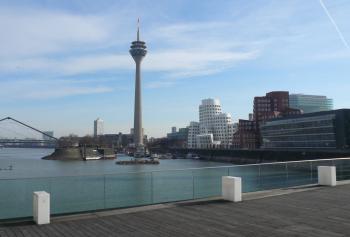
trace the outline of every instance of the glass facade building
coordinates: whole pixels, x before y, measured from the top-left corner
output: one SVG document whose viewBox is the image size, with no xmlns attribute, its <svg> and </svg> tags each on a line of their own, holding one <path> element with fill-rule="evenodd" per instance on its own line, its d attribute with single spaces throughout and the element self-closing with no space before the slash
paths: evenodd
<svg viewBox="0 0 350 237">
<path fill-rule="evenodd" d="M 172 129 L 172 132 L 167 134 L 167 138 L 171 140 L 182 140 L 187 141 L 187 140 L 189 129 L 188 127 L 184 128 L 181 128 L 177 131 Z"/>
<path fill-rule="evenodd" d="M 292 117 L 270 120 L 260 127 L 263 143 L 261 148 L 270 149 L 350 149 L 350 109 L 342 109 L 340 110 L 335 110 L 297 115 Z"/>
<path fill-rule="evenodd" d="M 314 95 L 294 94 L 290 94 L 289 97 L 289 106 L 292 108 L 299 109 L 303 110 L 304 113 L 310 113 L 324 111 L 328 111 L 333 109 L 333 100 L 326 97 L 327 96 Z"/>
</svg>

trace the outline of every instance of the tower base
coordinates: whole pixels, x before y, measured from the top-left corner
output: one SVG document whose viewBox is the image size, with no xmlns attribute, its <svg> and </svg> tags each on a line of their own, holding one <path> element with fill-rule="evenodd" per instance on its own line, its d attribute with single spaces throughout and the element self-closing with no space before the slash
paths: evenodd
<svg viewBox="0 0 350 237">
<path fill-rule="evenodd" d="M 142 144 L 138 144 L 140 145 L 136 145 L 134 154 L 134 158 L 142 158 L 146 156 L 146 147 Z"/>
</svg>

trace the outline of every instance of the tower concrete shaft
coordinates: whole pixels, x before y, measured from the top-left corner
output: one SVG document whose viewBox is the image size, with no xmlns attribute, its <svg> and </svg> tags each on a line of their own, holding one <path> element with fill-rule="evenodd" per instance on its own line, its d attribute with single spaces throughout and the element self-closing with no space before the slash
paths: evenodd
<svg viewBox="0 0 350 237">
<path fill-rule="evenodd" d="M 141 86 L 141 60 L 135 60 L 136 65 L 135 84 L 135 94 L 134 115 L 134 141 L 136 145 L 141 145 L 143 144 L 142 123 L 142 100 L 141 95 L 142 97 Z"/>
<path fill-rule="evenodd" d="M 134 119 L 134 142 L 136 147 L 138 147 L 143 146 L 143 142 L 142 121 L 142 107 L 141 74 L 141 65 L 142 59 L 146 56 L 147 52 L 145 42 L 139 40 L 139 28 L 138 26 L 137 33 L 137 40 L 132 42 L 132 44 L 129 51 L 132 56 L 134 60 L 136 65 L 135 82 L 135 96 Z"/>
</svg>

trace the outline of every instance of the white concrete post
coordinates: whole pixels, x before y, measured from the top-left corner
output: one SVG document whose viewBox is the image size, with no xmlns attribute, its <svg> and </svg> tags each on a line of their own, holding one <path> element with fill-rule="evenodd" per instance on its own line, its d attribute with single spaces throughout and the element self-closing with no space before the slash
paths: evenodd
<svg viewBox="0 0 350 237">
<path fill-rule="evenodd" d="M 33 217 L 36 224 L 40 225 L 45 224 L 49 224 L 50 222 L 50 194 L 44 191 L 33 192 Z"/>
<path fill-rule="evenodd" d="M 318 166 L 318 183 L 319 185 L 330 186 L 336 186 L 336 167 L 334 166 Z"/>
<path fill-rule="evenodd" d="M 222 195 L 224 200 L 226 200 L 234 202 L 238 202 L 242 201 L 242 190 L 241 179 L 240 177 L 224 176 L 222 178 Z"/>
</svg>

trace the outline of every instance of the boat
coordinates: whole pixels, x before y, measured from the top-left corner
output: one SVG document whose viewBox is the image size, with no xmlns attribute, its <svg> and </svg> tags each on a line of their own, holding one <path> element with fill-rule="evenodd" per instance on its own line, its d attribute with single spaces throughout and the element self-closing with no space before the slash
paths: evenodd
<svg viewBox="0 0 350 237">
<path fill-rule="evenodd" d="M 159 159 L 159 155 L 156 153 L 152 153 L 154 154 L 151 154 L 150 158 L 153 159 Z"/>
<path fill-rule="evenodd" d="M 103 158 L 100 156 L 92 156 L 90 157 L 86 157 L 83 159 L 88 160 L 99 160 Z"/>
<path fill-rule="evenodd" d="M 159 156 L 159 159 L 172 159 L 172 154 L 168 153 L 164 154 L 163 154 Z"/>
<path fill-rule="evenodd" d="M 186 159 L 193 159 L 198 160 L 201 158 L 196 154 L 189 153 L 186 155 Z"/>
<path fill-rule="evenodd" d="M 170 153 L 166 153 L 165 156 L 166 159 L 172 159 L 173 157 L 174 156 Z"/>
</svg>

